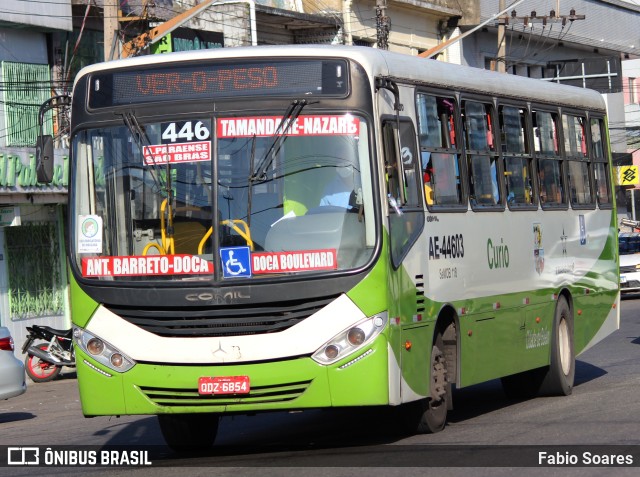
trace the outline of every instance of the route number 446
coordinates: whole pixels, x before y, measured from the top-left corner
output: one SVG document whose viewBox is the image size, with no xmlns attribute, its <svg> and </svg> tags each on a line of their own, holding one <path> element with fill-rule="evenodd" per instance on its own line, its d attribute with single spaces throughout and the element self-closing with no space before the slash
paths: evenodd
<svg viewBox="0 0 640 477">
<path fill-rule="evenodd" d="M 162 140 L 164 141 L 173 143 L 178 142 L 187 142 L 195 140 L 199 140 L 201 141 L 209 138 L 210 134 L 209 129 L 205 123 L 201 121 L 194 122 L 192 121 L 188 121 L 184 122 L 173 122 L 163 125 Z"/>
</svg>

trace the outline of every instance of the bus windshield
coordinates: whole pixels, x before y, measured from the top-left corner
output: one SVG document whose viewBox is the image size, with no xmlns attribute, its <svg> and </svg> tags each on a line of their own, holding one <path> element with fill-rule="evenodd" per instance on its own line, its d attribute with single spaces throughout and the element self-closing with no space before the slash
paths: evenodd
<svg viewBox="0 0 640 477">
<path fill-rule="evenodd" d="M 144 122 L 125 112 L 122 123 L 113 126 L 82 130 L 73 138 L 72 149 L 76 166 L 71 207 L 72 221 L 71 247 L 76 266 L 83 277 L 98 280 L 221 280 L 309 273 L 325 273 L 361 267 L 370 259 L 374 243 L 369 141 L 369 129 L 365 118 L 351 114 L 203 117 L 177 121 Z"/>
</svg>

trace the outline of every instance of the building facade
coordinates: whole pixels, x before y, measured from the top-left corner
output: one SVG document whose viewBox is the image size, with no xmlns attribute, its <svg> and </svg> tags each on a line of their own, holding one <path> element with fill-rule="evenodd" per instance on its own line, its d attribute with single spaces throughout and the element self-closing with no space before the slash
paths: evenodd
<svg viewBox="0 0 640 477">
<path fill-rule="evenodd" d="M 34 145 L 38 133 L 37 122 L 39 105 L 52 95 L 51 69 L 48 38 L 55 32 L 72 30 L 71 0 L 54 0 L 44 3 L 5 0 L 0 8 L 0 97 L 3 106 L 0 112 L 0 217 L 0 323 L 9 328 L 16 343 L 20 344 L 24 338 L 26 326 L 37 323 L 63 329 L 70 326 L 70 313 L 67 296 L 66 260 L 64 250 L 64 205 L 67 200 L 67 187 L 65 171 L 60 171 L 53 184 L 45 185 L 37 183 Z M 62 148 L 57 151 L 62 165 L 68 153 Z M 52 127 L 50 122 L 46 126 L 50 132 Z"/>
<path fill-rule="evenodd" d="M 640 172 L 640 59 L 629 59 L 622 62 L 625 123 L 625 136 L 627 143 L 627 151 L 631 158 L 631 164 L 637 168 L 631 170 L 634 174 L 633 181 L 636 182 L 633 186 L 625 191 L 625 209 L 623 213 L 626 217 L 636 221 L 640 219 L 640 178 L 638 172 Z M 621 227 L 621 230 L 630 231 L 638 231 L 632 227 Z"/>
</svg>

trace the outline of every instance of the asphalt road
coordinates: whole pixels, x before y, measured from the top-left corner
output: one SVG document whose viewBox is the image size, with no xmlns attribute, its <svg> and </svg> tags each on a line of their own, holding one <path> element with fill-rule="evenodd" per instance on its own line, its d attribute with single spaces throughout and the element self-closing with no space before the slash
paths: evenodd
<svg viewBox="0 0 640 477">
<path fill-rule="evenodd" d="M 151 468 L 57 467 L 37 470 L 49 474 L 130 475 L 174 476 L 178 467 L 183 475 L 259 475 L 263 476 L 360 475 L 456 475 L 574 475 L 578 476 L 637 475 L 640 456 L 640 299 L 622 301 L 622 324 L 620 329 L 578 358 L 574 391 L 569 397 L 543 397 L 517 402 L 507 400 L 498 381 L 456 390 L 454 396 L 455 408 L 444 431 L 433 435 L 402 436 L 388 432 L 387 425 L 394 417 L 384 409 L 353 409 L 264 414 L 222 418 L 215 449 L 208 455 L 176 455 L 165 446 L 155 417 L 138 416 L 82 418 L 74 371 L 68 368 L 59 380 L 49 383 L 30 383 L 26 395 L 0 402 L 0 445 L 17 446 L 81 446 L 122 446 L 135 450 L 146 449 L 155 465 Z M 569 448 L 568 452 L 619 452 L 621 448 L 608 446 L 626 446 L 635 457 L 636 468 L 567 466 L 550 468 L 518 467 L 520 456 L 525 461 L 531 457 L 529 445 L 552 453 L 558 451 L 567 452 L 567 445 L 587 447 Z M 34 475 L 36 468 L 9 467 L 4 475 Z M 505 467 L 493 467 L 497 462 L 506 462 Z M 498 455 L 494 446 L 504 446 Z"/>
</svg>

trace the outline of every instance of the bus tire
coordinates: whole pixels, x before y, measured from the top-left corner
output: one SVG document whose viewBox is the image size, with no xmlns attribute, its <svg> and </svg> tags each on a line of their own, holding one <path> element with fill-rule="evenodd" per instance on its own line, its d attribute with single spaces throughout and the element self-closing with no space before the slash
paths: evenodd
<svg viewBox="0 0 640 477">
<path fill-rule="evenodd" d="M 550 395 L 571 395 L 574 384 L 575 370 L 574 329 L 574 322 L 571 308 L 568 303 L 565 297 L 560 296 L 557 302 L 551 337 L 550 364 L 546 375 L 542 384 L 541 394 Z"/>
<path fill-rule="evenodd" d="M 445 426 L 451 389 L 447 382 L 447 373 L 442 335 L 439 332 L 431 350 L 430 367 L 430 397 L 426 400 L 422 402 L 423 411 L 419 421 L 417 429 L 418 433 L 435 433 L 443 430 Z"/>
<path fill-rule="evenodd" d="M 219 415 L 215 414 L 158 414 L 158 420 L 162 434 L 168 446 L 173 450 L 178 452 L 207 450 L 211 448 L 216 438 L 219 424 Z"/>
</svg>

